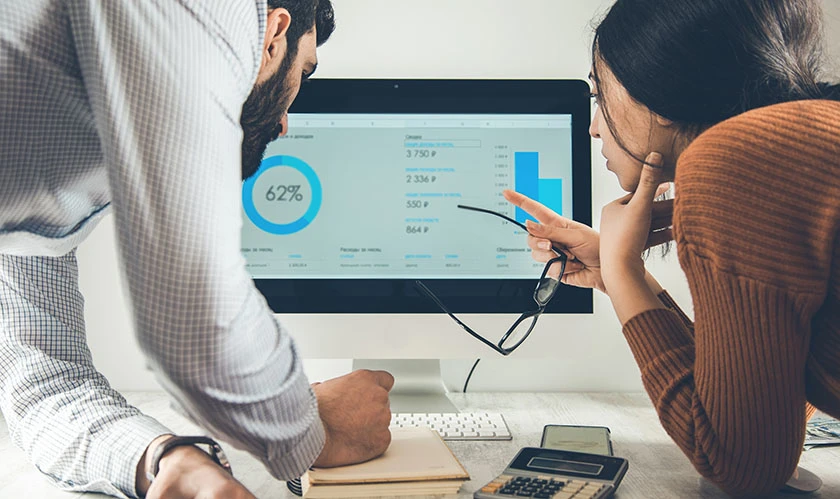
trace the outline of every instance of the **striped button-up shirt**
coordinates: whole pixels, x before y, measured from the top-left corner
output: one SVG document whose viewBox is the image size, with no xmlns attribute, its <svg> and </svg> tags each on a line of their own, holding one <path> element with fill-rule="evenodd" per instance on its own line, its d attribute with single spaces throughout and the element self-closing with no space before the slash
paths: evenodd
<svg viewBox="0 0 840 499">
<path fill-rule="evenodd" d="M 127 404 L 94 369 L 85 340 L 82 297 L 78 289 L 75 249 L 108 210 L 114 213 L 123 272 L 129 293 L 137 338 L 159 380 L 191 418 L 214 434 L 262 459 L 272 474 L 282 479 L 299 475 L 318 455 L 325 439 L 316 401 L 288 333 L 276 320 L 248 276 L 240 250 L 241 206 L 241 107 L 257 78 L 267 11 L 266 0 L 6 0 L 0 3 L 0 406 L 14 442 L 26 451 L 37 467 L 64 488 L 134 496 L 135 467 L 149 441 L 168 430 Z"/>
</svg>

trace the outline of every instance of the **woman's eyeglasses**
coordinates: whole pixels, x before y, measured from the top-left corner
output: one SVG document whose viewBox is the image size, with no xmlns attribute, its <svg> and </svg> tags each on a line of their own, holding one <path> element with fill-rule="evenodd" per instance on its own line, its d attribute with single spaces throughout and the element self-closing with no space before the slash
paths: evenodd
<svg viewBox="0 0 840 499">
<path fill-rule="evenodd" d="M 534 329 L 537 320 L 556 293 L 565 270 L 567 258 L 560 248 L 553 246 L 553 250 L 558 256 L 547 261 L 533 294 L 535 308 L 522 313 L 519 317 L 500 339 L 496 342 L 491 341 L 468 326 L 449 310 L 437 296 L 421 281 L 415 281 L 416 287 L 435 302 L 439 308 L 447 314 L 467 332 L 486 345 L 502 355 L 508 355 L 521 345 Z M 503 214 L 490 210 L 464 205 L 458 205 L 458 208 L 494 215 L 520 227 L 527 232 L 527 226 Z M 560 263 L 560 271 L 557 277 L 550 276 L 549 271 L 555 263 Z"/>
</svg>

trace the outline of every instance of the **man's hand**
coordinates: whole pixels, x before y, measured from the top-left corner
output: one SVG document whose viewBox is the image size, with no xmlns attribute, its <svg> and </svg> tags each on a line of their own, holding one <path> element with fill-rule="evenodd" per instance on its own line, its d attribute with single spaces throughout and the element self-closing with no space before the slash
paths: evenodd
<svg viewBox="0 0 840 499">
<path fill-rule="evenodd" d="M 210 458 L 208 454 L 193 446 L 180 446 L 172 449 L 161 458 L 159 472 L 149 487 L 148 480 L 138 478 L 138 492 L 142 496 L 144 492 L 147 499 L 257 499 L 246 488 Z M 141 460 L 143 470 L 138 465 L 138 473 L 145 475 L 149 460 L 156 446 L 163 438 L 158 438 L 147 449 L 146 458 Z"/>
<path fill-rule="evenodd" d="M 326 443 L 314 466 L 321 467 L 332 467 L 363 462 L 383 454 L 391 442 L 391 435 L 389 429 L 391 414 L 388 394 L 395 380 L 392 375 L 384 371 L 358 370 L 344 376 L 312 385 L 318 401 L 319 411 L 326 433 Z"/>
</svg>

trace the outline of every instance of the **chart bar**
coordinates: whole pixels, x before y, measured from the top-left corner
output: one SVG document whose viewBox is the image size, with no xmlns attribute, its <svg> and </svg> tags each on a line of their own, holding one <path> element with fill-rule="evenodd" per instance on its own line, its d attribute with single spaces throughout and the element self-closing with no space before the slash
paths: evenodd
<svg viewBox="0 0 840 499">
<path fill-rule="evenodd" d="M 541 203 L 556 213 L 563 215 L 562 179 L 541 179 L 539 181 L 539 202 Z"/>
<path fill-rule="evenodd" d="M 515 152 L 514 158 L 515 176 L 515 190 L 520 193 L 533 199 L 539 199 L 539 152 Z M 515 219 L 523 224 L 529 218 L 533 220 L 533 218 L 520 208 L 517 207 Z"/>
</svg>

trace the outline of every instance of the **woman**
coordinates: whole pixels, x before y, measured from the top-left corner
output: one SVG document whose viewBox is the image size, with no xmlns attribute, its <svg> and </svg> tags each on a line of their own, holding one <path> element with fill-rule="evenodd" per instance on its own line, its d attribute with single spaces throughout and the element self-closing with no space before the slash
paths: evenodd
<svg viewBox="0 0 840 499">
<path fill-rule="evenodd" d="M 600 233 L 555 214 L 533 201 L 509 190 L 506 199 L 534 215 L 542 224 L 529 223 L 529 241 L 535 260 L 548 261 L 552 242 L 566 248 L 572 259 L 562 280 L 568 284 L 597 288 L 609 295 L 664 428 L 704 476 L 732 495 L 761 495 L 780 489 L 794 474 L 801 453 L 806 419 L 814 410 L 807 403 L 840 418 L 840 105 L 837 87 L 819 83 L 821 11 L 815 0 L 619 0 L 596 29 L 591 79 L 597 104 L 590 135 L 603 141 L 602 152 L 623 189 L 631 193 L 603 208 Z M 673 238 L 692 293 L 696 320 L 693 324 L 645 269 L 641 253 Z M 660 183 L 674 181 L 676 200 L 654 203 Z"/>
</svg>

